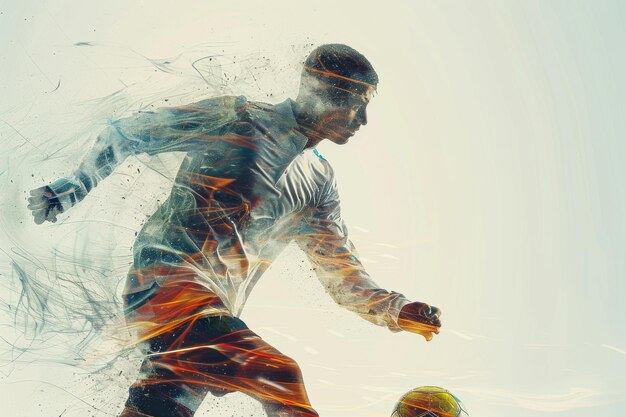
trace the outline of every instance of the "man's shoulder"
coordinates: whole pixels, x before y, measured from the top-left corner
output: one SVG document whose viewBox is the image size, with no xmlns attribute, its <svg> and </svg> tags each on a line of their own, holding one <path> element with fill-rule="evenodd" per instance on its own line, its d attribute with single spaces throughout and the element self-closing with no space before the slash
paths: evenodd
<svg viewBox="0 0 626 417">
<path fill-rule="evenodd" d="M 137 123 L 144 124 L 150 121 L 160 121 L 162 125 L 174 125 L 178 122 L 188 123 L 190 119 L 197 122 L 233 120 L 237 117 L 237 109 L 245 105 L 246 101 L 245 97 L 239 96 L 217 96 L 185 104 L 155 108 L 151 105 L 136 112 L 133 116 L 115 121 L 120 124 L 127 124 Z"/>
<path fill-rule="evenodd" d="M 238 96 L 223 96 L 213 97 L 190 104 L 178 107 L 177 110 L 196 112 L 202 112 L 208 114 L 216 112 L 227 113 L 231 113 L 234 118 L 242 122 L 260 123 L 271 129 L 272 126 L 282 125 L 291 127 L 295 126 L 295 118 L 291 106 L 291 101 L 287 100 L 281 103 L 275 104 L 248 100 L 244 95 Z"/>
<path fill-rule="evenodd" d="M 243 96 L 218 96 L 205 99 L 185 105 L 177 107 L 178 110 L 188 110 L 192 111 L 194 110 L 201 111 L 224 110 L 231 110 L 235 111 L 243 106 L 247 103 L 247 99 Z"/>
<path fill-rule="evenodd" d="M 237 112 L 242 121 L 249 121 L 255 123 L 260 123 L 268 129 L 279 128 L 281 127 L 289 130 L 295 127 L 296 123 L 291 106 L 291 101 L 287 100 L 281 103 L 275 104 L 248 100 L 241 95 L 238 100 Z"/>
<path fill-rule="evenodd" d="M 222 135 L 225 131 L 244 137 L 270 137 L 278 143 L 284 144 L 295 143 L 292 147 L 298 147 L 303 139 L 294 134 L 294 129 L 297 125 L 293 112 L 291 99 L 281 103 L 273 104 L 248 100 L 245 96 L 218 96 L 177 108 L 177 117 L 181 119 L 185 126 L 197 126 L 219 127 Z"/>
</svg>

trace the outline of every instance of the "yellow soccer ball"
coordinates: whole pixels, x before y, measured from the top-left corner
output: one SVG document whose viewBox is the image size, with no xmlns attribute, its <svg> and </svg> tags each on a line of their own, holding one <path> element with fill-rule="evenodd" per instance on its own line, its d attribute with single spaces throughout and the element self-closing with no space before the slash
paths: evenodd
<svg viewBox="0 0 626 417">
<path fill-rule="evenodd" d="M 402 397 L 397 404 L 391 417 L 460 417 L 469 415 L 460 400 L 445 389 L 439 387 L 429 386 L 425 386 L 411 390 Z"/>
</svg>

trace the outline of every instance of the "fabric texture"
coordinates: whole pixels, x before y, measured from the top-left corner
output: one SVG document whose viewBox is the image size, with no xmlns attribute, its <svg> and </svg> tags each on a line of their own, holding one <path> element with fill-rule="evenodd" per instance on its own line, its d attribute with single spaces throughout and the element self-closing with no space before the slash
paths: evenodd
<svg viewBox="0 0 626 417">
<path fill-rule="evenodd" d="M 341 216 L 338 192 L 332 166 L 314 150 L 305 148 L 308 139 L 298 131 L 291 100 L 275 105 L 247 101 L 244 97 L 218 97 L 182 107 L 158 109 L 111 122 L 85 157 L 73 177 L 57 181 L 52 187 L 65 209 L 78 202 L 130 155 L 145 153 L 152 155 L 164 152 L 186 152 L 169 197 L 146 222 L 134 245 L 134 264 L 128 276 L 125 294 L 135 293 L 169 281 L 198 283 L 217 295 L 222 303 L 213 304 L 205 314 L 239 316 L 256 282 L 288 243 L 295 241 L 308 256 L 326 290 L 337 303 L 376 324 L 398 332 L 397 319 L 400 309 L 409 302 L 400 294 L 382 289 L 369 277 L 359 260 Z"/>
</svg>

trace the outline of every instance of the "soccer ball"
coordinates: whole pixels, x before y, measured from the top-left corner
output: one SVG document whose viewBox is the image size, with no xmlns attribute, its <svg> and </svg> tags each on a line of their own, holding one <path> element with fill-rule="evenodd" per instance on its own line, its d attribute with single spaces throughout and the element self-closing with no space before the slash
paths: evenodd
<svg viewBox="0 0 626 417">
<path fill-rule="evenodd" d="M 411 390 L 402 397 L 397 404 L 391 417 L 460 417 L 469 415 L 460 400 L 445 389 L 439 387 L 429 386 L 425 386 Z"/>
</svg>

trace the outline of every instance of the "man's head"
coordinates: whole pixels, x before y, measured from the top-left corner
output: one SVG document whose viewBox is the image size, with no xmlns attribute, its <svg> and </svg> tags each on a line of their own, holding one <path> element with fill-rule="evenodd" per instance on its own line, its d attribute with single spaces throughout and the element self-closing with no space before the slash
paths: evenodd
<svg viewBox="0 0 626 417">
<path fill-rule="evenodd" d="M 299 94 L 296 100 L 298 122 L 306 129 L 305 133 L 316 142 L 326 138 L 338 144 L 346 143 L 359 127 L 367 123 L 366 107 L 376 89 L 378 77 L 369 61 L 357 51 L 345 45 L 337 44 L 328 44 L 316 48 L 307 58 L 304 63 Z"/>
</svg>

